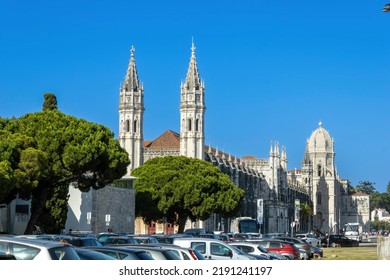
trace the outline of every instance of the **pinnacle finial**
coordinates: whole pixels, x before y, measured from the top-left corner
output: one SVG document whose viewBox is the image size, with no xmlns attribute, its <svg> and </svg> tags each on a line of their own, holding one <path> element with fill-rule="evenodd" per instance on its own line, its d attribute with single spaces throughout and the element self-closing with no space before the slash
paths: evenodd
<svg viewBox="0 0 390 280">
<path fill-rule="evenodd" d="M 135 51 L 135 50 L 134 46 L 132 46 L 130 52 L 131 52 L 131 56 L 133 59 Z"/>
<path fill-rule="evenodd" d="M 194 40 L 192 36 L 192 48 L 191 46 L 192 57 L 195 57 L 195 50 L 196 48 L 194 44 Z"/>
<path fill-rule="evenodd" d="M 321 120 L 319 122 L 319 126 L 322 127 L 322 123 L 323 124 Z"/>
</svg>

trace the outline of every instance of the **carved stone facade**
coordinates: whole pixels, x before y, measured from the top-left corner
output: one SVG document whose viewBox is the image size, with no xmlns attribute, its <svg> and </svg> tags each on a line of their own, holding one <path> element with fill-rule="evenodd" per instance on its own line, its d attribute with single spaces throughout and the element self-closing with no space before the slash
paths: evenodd
<svg viewBox="0 0 390 280">
<path fill-rule="evenodd" d="M 365 230 L 369 230 L 369 195 L 361 193 L 352 195 L 348 193 L 348 180 L 340 178 L 335 165 L 335 161 L 334 140 L 330 136 L 329 132 L 322 127 L 322 122 L 320 122 L 318 127 L 311 135 L 307 141 L 306 148 L 302 165 L 302 170 L 289 171 L 289 181 L 306 189 L 313 204 L 313 227 L 322 232 L 329 232 L 331 233 L 340 232 L 346 223 L 359 222 Z"/>
<path fill-rule="evenodd" d="M 256 218 L 259 210 L 257 202 L 259 198 L 264 200 L 264 218 L 261 228 L 261 232 L 287 232 L 290 228 L 290 224 L 294 219 L 294 203 L 297 198 L 302 202 L 308 202 L 309 198 L 304 189 L 299 189 L 294 186 L 290 187 L 287 180 L 287 157 L 285 149 L 279 150 L 279 143 L 271 144 L 271 150 L 269 159 L 259 159 L 253 156 L 248 156 L 241 158 L 233 157 L 213 147 L 204 145 L 204 128 L 206 124 L 204 118 L 206 108 L 205 103 L 205 86 L 199 75 L 195 54 L 195 47 L 192 43 L 190 62 L 185 80 L 181 83 L 180 100 L 180 133 L 168 130 L 152 141 L 144 141 L 143 154 L 139 156 L 132 155 L 136 151 L 127 148 L 121 141 L 122 145 L 128 151 L 130 158 L 139 158 L 146 161 L 152 158 L 170 155 L 181 155 L 205 160 L 211 162 L 230 178 L 236 185 L 245 190 L 246 195 L 243 202 L 240 215 Z M 229 222 L 215 215 L 207 221 L 197 223 L 196 226 L 202 226 L 210 230 L 228 230 Z M 308 229 L 309 223 L 299 225 L 300 229 Z M 136 233 L 146 233 L 150 230 L 141 229 Z M 127 107 L 129 111 L 137 111 L 136 108 Z M 129 138 L 128 147 L 134 146 Z M 139 80 L 131 82 L 135 84 L 140 84 Z M 120 118 L 123 119 L 122 113 L 120 109 Z M 120 136 L 124 129 L 120 128 Z M 134 63 L 134 58 L 129 63 Z M 143 116 L 139 115 L 141 121 Z"/>
</svg>

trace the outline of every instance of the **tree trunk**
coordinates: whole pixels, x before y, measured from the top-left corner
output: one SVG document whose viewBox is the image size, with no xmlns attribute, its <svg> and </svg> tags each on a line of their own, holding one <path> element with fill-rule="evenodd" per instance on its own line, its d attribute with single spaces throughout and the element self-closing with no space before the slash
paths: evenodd
<svg viewBox="0 0 390 280">
<path fill-rule="evenodd" d="M 40 217 L 43 212 L 44 211 L 47 199 L 50 192 L 50 188 L 45 186 L 39 185 L 35 191 L 34 190 L 32 194 L 31 205 L 31 215 L 24 234 L 32 234 L 35 230 L 36 232 L 36 227 L 34 226 L 38 226 L 43 230 L 44 225 L 40 224 Z"/>
<path fill-rule="evenodd" d="M 188 217 L 186 216 L 181 216 L 179 213 L 178 218 L 178 233 L 183 233 L 184 231 L 186 222 Z"/>
</svg>

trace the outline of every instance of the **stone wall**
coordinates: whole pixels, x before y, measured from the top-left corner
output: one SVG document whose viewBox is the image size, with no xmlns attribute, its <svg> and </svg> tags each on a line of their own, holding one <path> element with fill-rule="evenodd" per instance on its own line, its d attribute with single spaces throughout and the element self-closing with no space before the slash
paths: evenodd
<svg viewBox="0 0 390 280">
<path fill-rule="evenodd" d="M 377 241 L 377 252 L 378 260 L 390 260 L 390 237 L 386 237 L 378 236 Z"/>
<path fill-rule="evenodd" d="M 92 229 L 94 233 L 106 232 L 109 228 L 118 233 L 134 233 L 135 202 L 135 191 L 132 189 L 121 188 L 109 186 L 95 191 L 94 190 L 92 208 Z M 106 220 L 108 216 L 110 220 Z"/>
</svg>

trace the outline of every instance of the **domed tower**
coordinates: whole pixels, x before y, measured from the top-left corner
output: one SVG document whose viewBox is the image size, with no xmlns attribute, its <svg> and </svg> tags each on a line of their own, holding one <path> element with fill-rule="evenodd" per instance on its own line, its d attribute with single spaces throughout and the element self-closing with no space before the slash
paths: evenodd
<svg viewBox="0 0 390 280">
<path fill-rule="evenodd" d="M 327 130 L 322 127 L 322 122 L 320 122 L 318 127 L 311 135 L 307 141 L 304 159 L 302 162 L 302 179 L 310 194 L 313 202 L 314 226 L 323 231 L 332 232 L 332 231 L 339 220 L 339 215 L 340 193 L 338 180 L 335 167 L 335 162 L 334 141 Z"/>
</svg>

